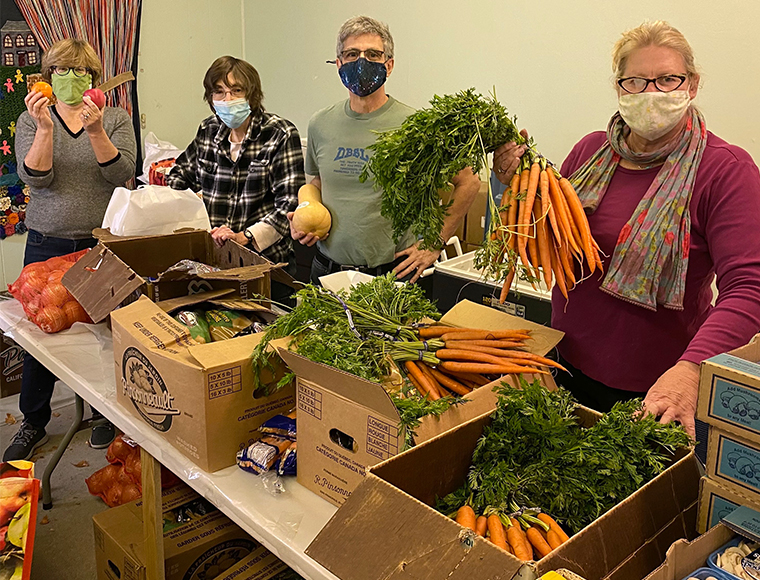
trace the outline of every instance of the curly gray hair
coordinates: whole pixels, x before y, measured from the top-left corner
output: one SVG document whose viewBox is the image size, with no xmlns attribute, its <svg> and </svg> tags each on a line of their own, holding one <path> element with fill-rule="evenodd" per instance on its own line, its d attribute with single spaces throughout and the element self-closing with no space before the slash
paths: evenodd
<svg viewBox="0 0 760 580">
<path fill-rule="evenodd" d="M 344 47 L 344 43 L 347 38 L 364 34 L 377 34 L 382 40 L 386 58 L 390 59 L 394 57 L 394 42 L 389 29 L 388 25 L 384 23 L 367 16 L 358 16 L 350 19 L 343 23 L 339 31 L 337 43 L 336 54 L 338 57 L 342 52 Z"/>
</svg>

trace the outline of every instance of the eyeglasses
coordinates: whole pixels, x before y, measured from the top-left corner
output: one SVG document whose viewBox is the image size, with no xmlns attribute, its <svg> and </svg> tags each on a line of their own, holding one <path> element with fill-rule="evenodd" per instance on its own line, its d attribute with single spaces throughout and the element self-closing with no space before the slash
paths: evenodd
<svg viewBox="0 0 760 580">
<path fill-rule="evenodd" d="M 368 61 L 375 62 L 384 62 L 385 51 L 374 49 L 358 50 L 360 49 L 346 49 L 340 53 L 340 59 L 345 62 L 354 62 L 363 54 Z"/>
<path fill-rule="evenodd" d="M 246 92 L 243 88 L 237 87 L 228 90 L 217 88 L 212 93 L 214 100 L 223 100 L 228 94 L 234 98 L 241 98 L 245 96 Z"/>
<path fill-rule="evenodd" d="M 679 74 L 661 75 L 656 78 L 628 77 L 619 79 L 617 83 L 622 89 L 631 94 L 636 94 L 644 92 L 648 87 L 651 82 L 659 92 L 671 92 L 681 87 L 688 77 L 688 75 Z"/>
<path fill-rule="evenodd" d="M 69 67 L 53 66 L 52 69 L 55 74 L 62 76 L 67 75 L 69 71 L 73 71 L 75 76 L 82 77 L 89 73 L 89 69 L 85 67 Z"/>
</svg>

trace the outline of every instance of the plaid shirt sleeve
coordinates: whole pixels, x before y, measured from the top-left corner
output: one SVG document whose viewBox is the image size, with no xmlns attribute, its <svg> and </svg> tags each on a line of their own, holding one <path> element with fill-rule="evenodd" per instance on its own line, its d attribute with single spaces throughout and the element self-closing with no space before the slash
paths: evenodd
<svg viewBox="0 0 760 580">
<path fill-rule="evenodd" d="M 286 132 L 281 144 L 272 157 L 271 166 L 271 189 L 274 195 L 274 206 L 272 210 L 258 220 L 271 225 L 282 237 L 289 237 L 290 231 L 287 213 L 294 211 L 297 205 L 298 191 L 305 183 L 304 163 L 300 137 L 296 128 L 291 125 Z"/>
<path fill-rule="evenodd" d="M 174 166 L 166 177 L 166 183 L 170 188 L 181 190 L 190 189 L 195 192 L 201 191 L 201 186 L 197 179 L 197 174 L 196 169 L 198 148 L 201 147 L 206 140 L 204 126 L 200 126 L 195 139 L 191 142 L 183 153 L 178 157 Z"/>
</svg>

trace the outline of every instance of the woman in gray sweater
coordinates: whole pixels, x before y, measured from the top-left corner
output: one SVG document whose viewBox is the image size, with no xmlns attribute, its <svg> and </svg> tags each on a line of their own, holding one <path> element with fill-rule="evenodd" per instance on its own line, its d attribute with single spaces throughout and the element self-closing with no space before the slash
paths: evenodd
<svg viewBox="0 0 760 580">
<path fill-rule="evenodd" d="M 98 84 L 102 73 L 102 65 L 93 48 L 84 40 L 66 39 L 53 44 L 42 57 L 42 76 L 52 85 L 57 101 L 54 106 L 42 93 L 32 92 L 25 99 L 27 110 L 18 118 L 16 140 L 19 176 L 30 187 L 30 199 L 26 214 L 26 224 L 29 229 L 23 265 L 93 247 L 96 243 L 90 232 L 100 226 L 114 188 L 125 184 L 135 173 L 136 140 L 130 117 L 124 109 L 109 107 L 100 110 L 89 97 L 83 97 L 84 91 Z M 48 439 L 45 428 L 51 417 L 50 402 L 56 378 L 51 372 L 28 354 L 24 362 L 20 408 L 25 418 L 3 457 L 4 461 L 29 458 Z M 114 428 L 93 409 L 93 431 L 89 442 L 96 448 L 106 447 L 114 437 Z"/>
</svg>

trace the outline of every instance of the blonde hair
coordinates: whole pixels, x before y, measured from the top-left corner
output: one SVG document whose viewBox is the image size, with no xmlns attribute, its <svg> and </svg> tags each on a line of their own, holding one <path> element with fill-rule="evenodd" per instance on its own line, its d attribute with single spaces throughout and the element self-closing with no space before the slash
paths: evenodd
<svg viewBox="0 0 760 580">
<path fill-rule="evenodd" d="M 64 39 L 53 44 L 42 56 L 41 69 L 41 74 L 46 81 L 50 83 L 53 66 L 58 66 L 71 68 L 84 67 L 91 73 L 93 86 L 98 85 L 102 75 L 102 64 L 90 43 L 80 39 Z"/>
<path fill-rule="evenodd" d="M 649 46 L 667 47 L 677 51 L 683 58 L 687 73 L 691 78 L 699 74 L 696 66 L 693 52 L 691 46 L 681 32 L 666 22 L 657 20 L 645 22 L 637 27 L 624 32 L 613 48 L 612 56 L 613 60 L 613 72 L 618 79 L 623 77 L 628 58 L 633 51 Z"/>
</svg>

